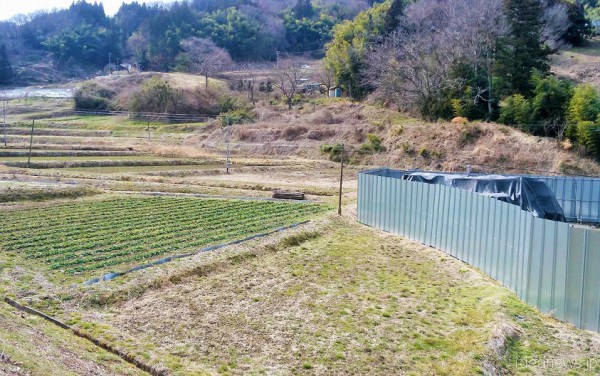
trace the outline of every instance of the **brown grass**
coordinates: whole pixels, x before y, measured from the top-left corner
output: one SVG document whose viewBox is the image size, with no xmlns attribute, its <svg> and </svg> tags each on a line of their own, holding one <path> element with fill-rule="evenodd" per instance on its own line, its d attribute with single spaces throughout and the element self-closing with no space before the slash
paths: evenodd
<svg viewBox="0 0 600 376">
<path fill-rule="evenodd" d="M 344 102 L 331 102 L 313 111 L 311 106 L 291 111 L 283 111 L 279 108 L 270 109 L 262 107 L 256 110 L 260 115 L 257 122 L 234 126 L 234 142 L 239 142 L 238 149 L 246 155 L 299 155 L 311 158 L 325 158 L 320 152 L 320 146 L 325 143 L 343 142 L 351 153 L 366 141 L 368 132 L 376 134 L 383 140 L 386 152 L 363 156 L 355 155 L 354 163 L 373 165 L 384 165 L 396 168 L 414 168 L 455 171 L 466 170 L 469 163 L 475 171 L 494 173 L 575 174 L 600 175 L 600 167 L 596 162 L 578 155 L 576 150 L 566 150 L 554 139 L 531 136 L 513 128 L 493 123 L 452 124 L 448 123 L 426 123 L 389 109 Z M 220 129 L 205 137 L 204 145 L 209 146 L 223 144 L 223 135 Z"/>
</svg>

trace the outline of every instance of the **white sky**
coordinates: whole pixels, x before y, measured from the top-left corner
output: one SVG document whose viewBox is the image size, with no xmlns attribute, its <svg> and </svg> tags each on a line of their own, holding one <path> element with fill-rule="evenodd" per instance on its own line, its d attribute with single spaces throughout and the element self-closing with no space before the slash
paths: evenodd
<svg viewBox="0 0 600 376">
<path fill-rule="evenodd" d="M 7 20 L 18 14 L 27 14 L 39 10 L 51 10 L 55 8 L 67 8 L 72 4 L 74 0 L 0 0 L 0 20 Z M 99 3 L 104 4 L 105 14 L 112 16 L 117 12 L 122 3 L 130 3 L 134 0 L 95 0 Z M 150 1 L 138 0 L 139 3 L 152 3 L 157 2 L 154 0 Z M 160 2 L 170 2 L 174 0 L 163 0 Z M 88 3 L 93 3 L 94 0 L 87 0 Z"/>
</svg>

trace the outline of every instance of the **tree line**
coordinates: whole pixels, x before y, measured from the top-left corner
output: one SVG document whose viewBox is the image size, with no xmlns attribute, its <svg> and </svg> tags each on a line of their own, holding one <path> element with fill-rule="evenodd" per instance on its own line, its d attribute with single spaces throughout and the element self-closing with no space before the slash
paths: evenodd
<svg viewBox="0 0 600 376">
<path fill-rule="evenodd" d="M 189 62 L 181 54 L 186 52 L 186 47 L 201 39 L 203 45 L 212 44 L 226 52 L 233 61 L 275 60 L 278 51 L 289 52 L 300 52 L 311 51 L 317 56 L 323 53 L 323 45 L 330 40 L 333 26 L 342 21 L 351 19 L 374 3 L 370 0 L 349 0 L 343 1 L 321 0 L 317 3 L 309 0 L 183 0 L 168 4 L 149 5 L 137 2 L 122 5 L 114 17 L 107 16 L 101 3 L 77 0 L 67 9 L 16 16 L 9 21 L 0 23 L 0 43 L 12 41 L 11 45 L 18 45 L 31 50 L 50 53 L 59 65 L 104 68 L 108 63 L 110 53 L 114 63 L 118 60 L 132 62 L 144 70 L 164 71 L 189 68 Z M 20 62 L 15 60 L 23 53 L 16 47 L 7 52 L 14 66 Z"/>
<path fill-rule="evenodd" d="M 564 0 L 421 0 L 410 3 L 399 0 L 392 0 L 375 6 L 356 17 L 335 27 L 333 40 L 327 45 L 326 65 L 337 81 L 352 98 L 370 98 L 384 104 L 391 104 L 429 120 L 448 119 L 456 116 L 500 122 L 518 127 L 532 134 L 567 138 L 596 157 L 600 157 L 600 125 L 598 96 L 592 87 L 580 86 L 554 76 L 550 69 L 549 56 L 568 45 L 583 45 L 593 34 L 591 23 L 586 17 L 584 5 Z"/>
</svg>

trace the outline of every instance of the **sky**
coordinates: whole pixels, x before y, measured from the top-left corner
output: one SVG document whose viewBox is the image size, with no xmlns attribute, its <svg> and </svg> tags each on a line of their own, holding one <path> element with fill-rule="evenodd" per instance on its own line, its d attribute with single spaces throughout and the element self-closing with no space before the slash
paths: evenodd
<svg viewBox="0 0 600 376">
<path fill-rule="evenodd" d="M 0 20 L 7 20 L 18 14 L 26 14 L 34 12 L 38 10 L 51 10 L 55 8 L 67 8 L 72 4 L 74 0 L 18 0 L 14 1 L 8 0 L 0 0 Z M 130 3 L 134 0 L 96 0 L 99 3 L 103 3 L 106 14 L 111 16 L 116 13 L 123 2 Z M 145 2 L 152 3 L 157 1 L 150 1 L 138 0 L 139 3 Z M 87 0 L 88 3 L 93 3 L 94 0 Z M 164 0 L 160 2 L 170 2 L 169 0 L 165 1 Z M 10 5 L 5 4 L 10 2 Z"/>
</svg>

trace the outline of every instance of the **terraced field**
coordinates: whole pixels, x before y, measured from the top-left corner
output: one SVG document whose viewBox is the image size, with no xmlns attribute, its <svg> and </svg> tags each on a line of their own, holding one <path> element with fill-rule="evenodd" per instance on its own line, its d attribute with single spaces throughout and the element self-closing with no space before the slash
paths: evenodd
<svg viewBox="0 0 600 376">
<path fill-rule="evenodd" d="M 167 197 L 134 198 L 116 198 L 100 201 L 82 202 L 38 208 L 0 212 L 0 219 L 5 225 L 0 230 L 0 249 L 4 252 L 14 252 L 28 260 L 44 264 L 45 268 L 69 275 L 77 275 L 102 272 L 111 272 L 163 256 L 194 252 L 204 247 L 241 239 L 306 220 L 312 216 L 327 209 L 324 205 L 262 201 L 226 200 Z"/>
</svg>

